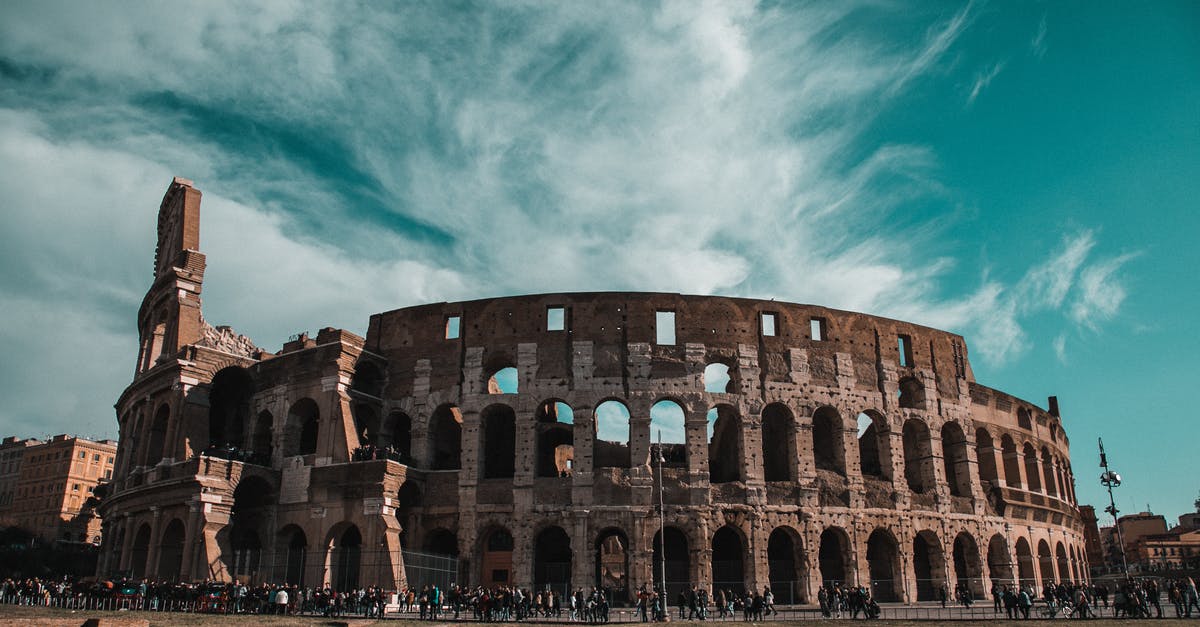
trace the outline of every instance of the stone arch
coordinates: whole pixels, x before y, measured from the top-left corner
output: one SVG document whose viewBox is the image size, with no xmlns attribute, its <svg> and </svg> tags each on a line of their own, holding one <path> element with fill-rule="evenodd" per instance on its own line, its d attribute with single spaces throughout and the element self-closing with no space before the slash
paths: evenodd
<svg viewBox="0 0 1200 627">
<path fill-rule="evenodd" d="M 930 530 L 924 530 L 914 534 L 913 545 L 913 568 L 916 581 L 916 589 L 917 601 L 931 601 L 939 599 L 938 592 L 945 586 L 945 560 L 941 543 L 936 534 Z"/>
<path fill-rule="evenodd" d="M 1037 452 L 1031 443 L 1026 442 L 1023 447 L 1023 453 L 1026 478 L 1028 485 L 1029 492 L 1041 492 L 1043 489 L 1041 484 Z"/>
<path fill-rule="evenodd" d="M 888 529 L 876 528 L 868 537 L 866 552 L 872 595 L 880 602 L 892 602 L 900 600 L 898 586 L 903 580 L 898 544 L 894 536 Z"/>
<path fill-rule="evenodd" d="M 401 527 L 400 539 L 402 546 L 407 546 L 408 530 L 415 527 L 417 510 L 421 507 L 423 499 L 422 491 L 419 485 L 410 478 L 401 485 L 397 492 L 396 501 L 395 516 Z"/>
<path fill-rule="evenodd" d="M 1034 566 L 1032 550 L 1028 541 L 1023 537 L 1019 537 L 1016 543 L 1017 570 L 1019 585 L 1023 587 L 1036 588 L 1036 578 Z"/>
<path fill-rule="evenodd" d="M 350 391 L 377 398 L 382 397 L 385 378 L 379 366 L 371 361 L 361 358 L 356 364 L 350 387 Z"/>
<path fill-rule="evenodd" d="M 774 529 L 768 538 L 767 551 L 768 576 L 773 594 L 780 604 L 794 604 L 806 602 L 804 591 L 808 577 L 802 536 L 794 528 L 784 525 Z"/>
<path fill-rule="evenodd" d="M 493 588 L 498 585 L 506 586 L 516 582 L 512 582 L 512 557 L 514 542 L 511 533 L 507 528 L 500 526 L 492 526 L 480 535 L 480 553 L 481 583 L 485 588 Z"/>
<path fill-rule="evenodd" d="M 829 527 L 823 530 L 819 540 L 818 555 L 819 569 L 823 585 L 829 586 L 839 583 L 843 584 L 848 582 L 847 571 L 847 566 L 854 563 L 854 559 L 849 538 L 845 530 L 839 527 Z"/>
<path fill-rule="evenodd" d="M 873 410 L 866 410 L 858 415 L 858 441 L 861 473 L 865 477 L 874 477 L 888 481 L 892 480 L 890 428 L 886 419 L 880 412 Z"/>
<path fill-rule="evenodd" d="M 816 411 L 812 418 L 812 431 L 814 458 L 815 465 L 818 470 L 826 470 L 835 472 L 842 476 L 846 475 L 845 462 L 844 440 L 843 436 L 844 428 L 841 417 L 837 410 L 829 406 L 823 406 Z"/>
<path fill-rule="evenodd" d="M 572 553 L 570 536 L 560 526 L 552 525 L 544 528 L 535 536 L 533 550 L 533 582 L 535 590 L 554 590 L 564 594 L 571 592 Z"/>
<path fill-rule="evenodd" d="M 159 555 L 156 575 L 158 579 L 173 582 L 181 581 L 181 571 L 185 542 L 185 528 L 182 520 L 175 517 L 166 527 L 161 536 L 159 547 Z"/>
<path fill-rule="evenodd" d="M 998 471 L 995 459 L 994 441 L 990 433 L 986 428 L 981 427 L 976 430 L 976 454 L 981 482 L 988 482 L 990 488 L 998 485 Z"/>
<path fill-rule="evenodd" d="M 283 583 L 303 586 L 308 553 L 308 543 L 306 534 L 302 528 L 294 524 L 289 524 L 279 530 L 276 535 L 277 554 L 281 554 L 280 564 L 282 567 Z"/>
<path fill-rule="evenodd" d="M 305 397 L 295 402 L 289 410 L 283 437 L 282 449 L 285 457 L 300 455 L 316 454 L 319 431 L 320 419 L 320 412 L 317 404 L 313 399 Z"/>
<path fill-rule="evenodd" d="M 1044 539 L 1038 541 L 1037 555 L 1042 585 L 1044 586 L 1048 585 L 1056 580 L 1054 570 L 1054 559 L 1049 545 Z"/>
<path fill-rule="evenodd" d="M 430 417 L 430 426 L 429 431 L 431 458 L 429 463 L 432 470 L 457 470 L 461 468 L 462 416 L 457 406 L 450 404 L 445 404 L 438 407 Z"/>
<path fill-rule="evenodd" d="M 661 589 L 664 563 L 663 557 L 665 544 L 665 572 L 667 580 L 667 598 L 672 599 L 682 590 L 690 587 L 691 576 L 690 559 L 690 543 L 685 532 L 674 526 L 666 526 L 664 530 L 655 533 L 653 541 L 653 569 L 652 578 L 656 587 Z"/>
<path fill-rule="evenodd" d="M 454 532 L 444 528 L 437 528 L 429 531 L 426 535 L 423 550 L 428 553 L 457 557 L 459 555 L 457 535 Z"/>
<path fill-rule="evenodd" d="M 1005 478 L 1005 482 L 1008 487 L 1017 488 L 1023 488 L 1023 484 L 1020 472 L 1020 463 L 1019 456 L 1014 439 L 1008 434 L 1004 434 L 1001 439 L 1002 453 L 1004 464 Z"/>
<path fill-rule="evenodd" d="M 134 579 L 141 579 L 147 576 L 147 564 L 151 539 L 151 529 L 149 524 L 143 523 L 138 528 L 134 536 L 130 551 L 130 556 L 129 569 Z"/>
<path fill-rule="evenodd" d="M 920 419 L 908 419 L 903 426 L 904 465 L 907 484 L 912 492 L 919 494 L 932 491 L 934 484 L 934 474 L 933 456 L 930 432 L 928 426 Z"/>
<path fill-rule="evenodd" d="M 1045 479 L 1045 492 L 1048 496 L 1055 497 L 1059 496 L 1056 484 L 1056 473 L 1052 458 L 1048 447 L 1042 446 L 1041 450 L 1042 472 Z"/>
<path fill-rule="evenodd" d="M 926 399 L 925 396 L 925 387 L 919 380 L 914 377 L 905 377 L 898 382 L 898 404 L 900 408 L 917 409 L 924 408 Z"/>
<path fill-rule="evenodd" d="M 1057 571 L 1058 575 L 1057 580 L 1060 582 L 1065 581 L 1071 577 L 1070 566 L 1066 550 L 1062 542 L 1060 541 L 1056 544 Z"/>
<path fill-rule="evenodd" d="M 359 586 L 362 554 L 363 538 L 359 529 L 355 524 L 343 521 L 333 527 L 327 537 L 329 576 L 329 582 L 335 591 L 353 590 Z"/>
<path fill-rule="evenodd" d="M 677 400 L 666 398 L 656 401 L 651 407 L 650 414 L 651 442 L 657 444 L 661 438 L 665 462 L 664 466 L 670 468 L 688 468 L 688 459 L 686 441 L 686 411 L 684 405 Z"/>
<path fill-rule="evenodd" d="M 515 421 L 515 413 L 512 408 L 504 404 L 493 404 L 481 411 L 480 446 L 480 476 L 484 479 L 513 477 L 515 473 L 516 440 Z"/>
<path fill-rule="evenodd" d="M 264 410 L 258 414 L 255 420 L 251 438 L 252 461 L 261 465 L 270 465 L 272 460 L 273 445 L 274 418 L 270 411 Z"/>
<path fill-rule="evenodd" d="M 600 530 L 595 543 L 595 584 L 596 588 L 612 590 L 615 599 L 629 600 L 629 555 L 630 547 L 627 535 L 620 528 L 610 527 Z"/>
<path fill-rule="evenodd" d="M 796 481 L 797 454 L 796 449 L 796 421 L 791 411 L 784 403 L 776 402 L 766 406 L 762 413 L 761 443 L 764 477 L 764 481 Z"/>
<path fill-rule="evenodd" d="M 731 589 L 738 593 L 745 592 L 745 561 L 746 553 L 744 540 L 740 531 L 730 525 L 724 525 L 716 531 L 712 538 L 710 547 L 712 552 L 711 565 L 711 580 L 713 588 Z"/>
<path fill-rule="evenodd" d="M 262 551 L 264 547 L 263 540 L 268 524 L 273 516 L 276 490 L 264 479 L 256 476 L 243 477 L 234 491 L 229 527 L 229 544 L 231 551 L 228 557 L 228 570 L 236 578 L 243 581 L 260 581 Z"/>
<path fill-rule="evenodd" d="M 519 378 L 517 369 L 512 366 L 506 366 L 492 372 L 487 381 L 487 390 L 488 394 L 517 394 L 519 389 Z"/>
<path fill-rule="evenodd" d="M 705 392 L 712 393 L 725 393 L 729 392 L 732 384 L 731 370 L 730 365 L 718 361 L 714 361 L 706 365 L 702 378 Z"/>
<path fill-rule="evenodd" d="M 160 462 L 165 457 L 166 438 L 171 412 L 170 404 L 164 403 L 156 411 L 150 429 L 144 465 L 153 466 Z"/>
<path fill-rule="evenodd" d="M 593 465 L 597 468 L 611 467 L 616 468 L 627 468 L 631 466 L 630 439 L 630 411 L 624 403 L 615 399 L 606 399 L 597 405 L 594 414 Z"/>
<path fill-rule="evenodd" d="M 941 430 L 941 441 L 943 452 L 943 458 L 944 470 L 948 486 L 952 495 L 963 497 L 970 496 L 972 491 L 972 483 L 970 475 L 966 435 L 957 421 L 946 421 Z"/>
<path fill-rule="evenodd" d="M 383 440 L 381 435 L 382 423 L 379 412 L 372 403 L 358 401 L 351 404 L 351 414 L 353 421 L 358 445 L 363 446 L 369 445 L 382 446 Z"/>
<path fill-rule="evenodd" d="M 987 557 L 989 576 L 993 583 L 1009 584 L 1015 582 L 1013 568 L 1007 542 L 1001 534 L 995 534 L 989 539 Z"/>
<path fill-rule="evenodd" d="M 726 404 L 720 404 L 709 410 L 709 474 L 711 483 L 723 483 L 744 480 L 743 471 L 745 466 L 742 454 L 743 435 L 742 422 L 735 408 Z"/>
<path fill-rule="evenodd" d="M 982 567 L 978 545 L 974 537 L 964 530 L 955 537 L 953 548 L 953 559 L 955 582 L 957 587 L 969 589 L 976 598 L 984 597 L 985 593 L 982 583 Z"/>
<path fill-rule="evenodd" d="M 568 404 L 556 399 L 552 399 L 539 404 L 535 417 L 535 427 L 537 436 L 535 474 L 540 477 L 565 477 L 572 475 L 575 456 L 574 451 L 573 410 Z"/>
<path fill-rule="evenodd" d="M 229 366 L 217 372 L 210 383 L 209 396 L 209 446 L 243 448 L 245 441 L 245 431 L 251 415 L 250 403 L 255 389 L 254 380 L 247 369 L 237 366 Z"/>
<path fill-rule="evenodd" d="M 1018 417 L 1018 426 L 1023 429 L 1028 430 L 1032 430 L 1032 423 L 1030 411 L 1023 407 L 1018 409 L 1017 415 Z"/>
<path fill-rule="evenodd" d="M 412 456 L 412 418 L 406 413 L 399 410 L 393 410 L 388 415 L 382 426 L 380 434 L 380 446 L 391 447 L 393 452 L 405 463 L 410 463 Z"/>
</svg>

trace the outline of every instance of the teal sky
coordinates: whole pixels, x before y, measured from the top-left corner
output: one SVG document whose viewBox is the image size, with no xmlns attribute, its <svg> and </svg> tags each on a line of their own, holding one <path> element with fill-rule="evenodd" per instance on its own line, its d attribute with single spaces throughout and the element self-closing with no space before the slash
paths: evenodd
<svg viewBox="0 0 1200 627">
<path fill-rule="evenodd" d="M 1095 440 L 1104 436 L 1114 467 L 1126 477 L 1117 506 L 1178 516 L 1200 493 L 1192 396 L 1200 342 L 1195 313 L 1200 306 L 1200 2 L 872 2 L 322 3 L 7 2 L 0 5 L 0 196 L 6 219 L 0 234 L 0 431 L 21 436 L 116 434 L 112 405 L 134 370 L 137 307 L 151 280 L 156 207 L 173 175 L 191 178 L 204 193 L 202 249 L 208 256 L 204 314 L 275 351 L 290 334 L 332 325 L 363 333 L 369 314 L 418 303 L 548 291 L 651 290 L 773 298 L 893 316 L 964 334 L 977 380 L 1044 406 L 1049 394 L 1060 398 L 1082 502 L 1101 503 Z"/>
</svg>

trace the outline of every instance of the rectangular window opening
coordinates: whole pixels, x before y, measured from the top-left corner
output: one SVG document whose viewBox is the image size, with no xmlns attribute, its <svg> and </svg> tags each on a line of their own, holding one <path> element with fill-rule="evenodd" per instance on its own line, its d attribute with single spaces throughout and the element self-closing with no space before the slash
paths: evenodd
<svg viewBox="0 0 1200 627">
<path fill-rule="evenodd" d="M 912 344 L 910 336 L 905 335 L 899 335 L 898 340 L 899 358 L 901 367 L 911 367 L 913 363 Z"/>
<path fill-rule="evenodd" d="M 765 312 L 761 314 L 761 335 L 768 337 L 777 335 L 777 314 Z"/>
<path fill-rule="evenodd" d="M 826 334 L 825 328 L 826 324 L 824 318 L 812 318 L 810 321 L 810 336 L 813 341 L 824 341 Z"/>
<path fill-rule="evenodd" d="M 445 324 L 445 339 L 457 339 L 460 337 L 461 317 L 459 316 L 447 316 Z"/>
<path fill-rule="evenodd" d="M 675 327 L 675 312 L 671 311 L 656 311 L 656 343 L 660 345 L 674 345 L 676 342 Z"/>
<path fill-rule="evenodd" d="M 565 307 L 547 307 L 547 331 L 561 331 L 565 330 Z"/>
</svg>

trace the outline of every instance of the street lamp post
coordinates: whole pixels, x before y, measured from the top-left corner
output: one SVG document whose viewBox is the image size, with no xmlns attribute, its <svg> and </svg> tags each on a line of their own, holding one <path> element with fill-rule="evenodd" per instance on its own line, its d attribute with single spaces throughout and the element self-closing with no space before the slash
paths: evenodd
<svg viewBox="0 0 1200 627">
<path fill-rule="evenodd" d="M 666 546 L 665 537 L 665 512 L 663 491 L 663 467 L 665 460 L 663 453 L 661 428 L 658 433 L 658 444 L 656 448 L 656 460 L 658 467 L 657 479 L 659 496 L 660 540 L 660 569 L 661 593 L 659 605 L 664 616 L 668 615 L 666 610 L 667 599 L 666 558 L 665 550 Z"/>
<path fill-rule="evenodd" d="M 1113 494 L 1113 488 L 1121 486 L 1121 478 L 1119 474 L 1109 469 L 1108 463 L 1102 440 L 1098 438 L 1100 458 L 1100 465 L 1104 470 L 1100 477 L 1100 483 L 1107 488 L 1111 504 L 1104 510 L 1113 516 L 1119 552 L 1121 559 L 1122 571 L 1126 578 L 1129 579 L 1129 573 L 1122 533 L 1117 516 L 1119 512 L 1115 505 L 1115 500 Z"/>
</svg>

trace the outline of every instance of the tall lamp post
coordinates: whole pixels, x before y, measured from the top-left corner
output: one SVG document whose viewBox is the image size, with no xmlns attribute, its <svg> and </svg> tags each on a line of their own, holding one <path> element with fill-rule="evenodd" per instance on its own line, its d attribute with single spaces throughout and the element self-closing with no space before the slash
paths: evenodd
<svg viewBox="0 0 1200 627">
<path fill-rule="evenodd" d="M 667 593 L 665 541 L 665 515 L 663 481 L 663 467 L 665 460 L 663 452 L 661 428 L 658 433 L 658 444 L 656 448 L 656 460 L 658 467 L 657 479 L 659 496 L 660 540 L 660 577 L 662 592 L 659 604 L 664 617 L 668 615 L 667 609 Z"/>
<path fill-rule="evenodd" d="M 1109 469 L 1108 463 L 1102 440 L 1098 438 L 1100 458 L 1100 465 L 1104 470 L 1100 477 L 1100 483 L 1107 488 L 1111 504 L 1104 510 L 1113 516 L 1123 574 L 1128 580 L 1129 575 L 1122 532 L 1117 517 L 1119 511 L 1116 507 L 1112 489 L 1121 485 L 1121 478 L 1119 474 Z"/>
</svg>

